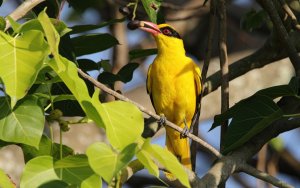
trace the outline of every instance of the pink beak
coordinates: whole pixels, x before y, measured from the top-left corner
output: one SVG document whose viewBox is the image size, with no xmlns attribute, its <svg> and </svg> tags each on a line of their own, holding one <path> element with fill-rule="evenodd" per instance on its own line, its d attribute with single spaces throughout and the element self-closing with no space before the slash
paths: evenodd
<svg viewBox="0 0 300 188">
<path fill-rule="evenodd" d="M 160 31 L 158 26 L 155 24 L 151 22 L 145 21 L 140 21 L 139 26 L 140 29 L 152 34 L 155 36 L 161 33 L 161 31 Z"/>
</svg>

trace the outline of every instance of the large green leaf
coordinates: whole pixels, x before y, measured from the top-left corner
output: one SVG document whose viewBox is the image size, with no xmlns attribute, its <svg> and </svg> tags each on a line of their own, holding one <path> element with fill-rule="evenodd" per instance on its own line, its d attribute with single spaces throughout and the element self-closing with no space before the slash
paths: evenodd
<svg viewBox="0 0 300 188">
<path fill-rule="evenodd" d="M 141 0 L 145 10 L 148 15 L 149 18 L 151 22 L 156 23 L 157 23 L 157 13 L 159 10 L 162 0 Z"/>
<path fill-rule="evenodd" d="M 75 49 L 76 56 L 79 56 L 94 53 L 106 50 L 107 49 L 119 44 L 118 40 L 116 38 L 109 34 L 105 33 L 106 34 L 89 34 L 76 37 L 75 37 L 71 39 Z"/>
<path fill-rule="evenodd" d="M 26 164 L 22 175 L 20 184 L 20 188 L 27 188 L 31 187 L 34 188 L 38 187 L 43 184 L 54 180 L 59 180 L 59 178 L 55 172 L 53 165 L 53 158 L 50 156 L 41 156 L 35 158 L 31 160 Z"/>
<path fill-rule="evenodd" d="M 102 105 L 103 111 L 100 112 L 102 117 L 105 124 L 107 136 L 112 146 L 117 149 L 121 150 L 130 144 L 136 142 L 139 137 L 140 139 L 143 129 L 143 117 L 141 113 L 136 106 L 127 102 L 119 101 L 104 103 Z"/>
<path fill-rule="evenodd" d="M 99 175 L 108 183 L 110 183 L 113 177 L 115 177 L 120 170 L 121 170 L 130 162 L 134 155 L 136 147 L 136 144 L 132 144 L 128 146 L 123 150 L 119 153 L 114 150 L 109 146 L 105 143 L 97 142 L 88 147 L 87 152 L 89 163 L 92 169 Z"/>
<path fill-rule="evenodd" d="M 48 46 L 44 39 L 43 33 L 35 30 L 31 30 L 23 33 L 22 35 L 17 35 L 16 37 L 12 37 L 8 35 L 1 31 L 0 32 L 0 76 L 4 83 L 6 89 L 6 93 L 11 97 L 11 105 L 13 108 L 17 101 L 25 96 L 27 92 L 34 82 L 36 78 L 38 73 L 41 68 L 45 57 L 49 52 Z"/>
<path fill-rule="evenodd" d="M 146 139 L 148 140 L 145 140 L 142 146 L 136 155 L 139 161 L 143 164 L 150 174 L 154 175 L 155 177 L 159 177 L 159 171 L 158 166 L 154 163 L 152 155 L 148 152 L 152 149 L 148 149 L 151 147 L 151 139 Z"/>
<path fill-rule="evenodd" d="M 92 188 L 97 187 L 102 188 L 102 181 L 101 177 L 96 174 L 94 174 L 83 181 L 80 186 L 82 188 Z"/>
<path fill-rule="evenodd" d="M 72 93 L 77 100 L 80 104 L 88 116 L 90 118 L 95 121 L 98 126 L 103 125 L 102 119 L 94 106 L 91 101 L 87 87 L 85 83 L 78 75 L 77 68 L 74 63 L 63 57 L 59 55 L 58 50 L 59 40 L 59 36 L 57 32 L 51 22 L 49 18 L 43 10 L 39 15 L 38 18 L 41 23 L 43 28 L 52 53 L 54 57 L 45 62 L 54 70 Z M 99 100 L 97 104 L 100 104 Z"/>
<path fill-rule="evenodd" d="M 183 164 L 180 164 L 176 157 L 165 148 L 162 148 L 162 147 L 158 145 L 153 144 L 149 146 L 144 148 L 144 150 L 148 152 L 154 159 L 154 160 L 158 161 L 158 163 L 162 165 L 175 177 L 186 187 L 190 187 L 188 176 L 182 165 Z"/>
<path fill-rule="evenodd" d="M 84 155 L 71 155 L 67 157 L 57 161 L 54 164 L 54 168 L 58 176 L 64 181 L 70 184 L 74 184 L 79 185 L 86 179 L 90 177 L 90 176 L 94 174 L 93 170 L 90 168 L 87 157 Z"/>
<path fill-rule="evenodd" d="M 236 104 L 223 114 L 215 116 L 213 125 L 211 129 L 219 125 L 223 122 L 227 120 L 231 119 L 228 129 L 224 138 L 224 150 L 221 152 L 225 154 L 247 142 L 251 138 L 260 132 L 268 126 L 273 122 L 281 118 L 283 114 L 282 110 L 276 105 L 272 99 L 263 95 L 254 95 L 249 98 L 243 100 Z"/>
<path fill-rule="evenodd" d="M 23 151 L 25 162 L 26 162 L 36 157 L 45 155 L 49 155 L 53 157 L 55 159 L 53 160 L 58 160 L 60 157 L 60 144 L 56 143 L 52 143 L 52 140 L 47 137 L 48 136 L 43 135 L 39 145 L 39 147 L 38 149 L 31 146 L 25 145 L 21 145 L 21 147 Z M 65 145 L 62 146 L 63 157 L 65 157 L 74 153 L 73 149 Z"/>
<path fill-rule="evenodd" d="M 3 188 L 15 188 L 16 186 L 5 172 L 1 169 L 0 170 L 0 187 Z"/>
<path fill-rule="evenodd" d="M 40 105 L 37 97 L 29 96 L 17 102 L 16 107 L 12 110 L 10 107 L 8 98 L 2 97 L 0 99 L 0 139 L 9 142 L 22 143 L 36 147 L 38 147 L 42 134 L 44 126 L 44 113 L 43 109 Z"/>
<path fill-rule="evenodd" d="M 101 177 L 100 177 L 96 174 L 93 175 L 86 179 L 82 182 L 80 187 L 83 188 L 102 188 L 102 181 Z"/>
</svg>

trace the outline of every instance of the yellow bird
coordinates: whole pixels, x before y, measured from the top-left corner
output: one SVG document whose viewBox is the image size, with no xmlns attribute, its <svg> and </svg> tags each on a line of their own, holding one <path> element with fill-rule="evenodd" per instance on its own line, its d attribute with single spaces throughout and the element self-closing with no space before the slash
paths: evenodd
<svg viewBox="0 0 300 188">
<path fill-rule="evenodd" d="M 153 105 L 157 114 L 163 115 L 168 120 L 187 130 L 194 124 L 196 123 L 199 117 L 199 107 L 201 92 L 202 90 L 200 68 L 194 63 L 192 59 L 186 56 L 183 41 L 178 33 L 169 24 L 163 24 L 157 25 L 153 23 L 144 21 L 139 21 L 137 26 L 141 29 L 152 34 L 155 39 L 157 45 L 158 51 L 157 55 L 154 61 L 149 67 L 147 77 L 147 91 L 150 96 Z M 168 150 L 174 154 L 183 165 L 191 170 L 190 147 L 188 137 L 182 135 L 170 127 L 166 127 L 166 145 Z"/>
</svg>

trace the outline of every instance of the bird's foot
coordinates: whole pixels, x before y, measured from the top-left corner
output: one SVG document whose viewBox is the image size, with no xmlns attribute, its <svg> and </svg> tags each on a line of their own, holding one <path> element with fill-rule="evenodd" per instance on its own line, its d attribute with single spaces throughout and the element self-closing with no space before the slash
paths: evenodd
<svg viewBox="0 0 300 188">
<path fill-rule="evenodd" d="M 157 122 L 159 126 L 164 126 L 167 120 L 164 114 L 160 114 L 160 118 Z"/>
<path fill-rule="evenodd" d="M 188 125 L 187 127 L 186 119 L 184 119 L 184 125 L 185 125 L 182 132 L 181 131 L 180 138 L 186 138 L 189 132 Z"/>
</svg>

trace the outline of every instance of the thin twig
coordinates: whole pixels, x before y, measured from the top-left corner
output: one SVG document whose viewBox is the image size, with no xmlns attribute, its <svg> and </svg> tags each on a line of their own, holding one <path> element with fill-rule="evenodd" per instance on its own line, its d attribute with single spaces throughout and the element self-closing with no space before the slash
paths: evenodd
<svg viewBox="0 0 300 188">
<path fill-rule="evenodd" d="M 300 30 L 300 25 L 299 25 L 296 17 L 293 12 L 290 8 L 288 4 L 287 4 L 285 0 L 280 0 L 280 4 L 281 3 L 283 9 L 287 15 L 291 18 L 293 26 L 298 30 Z"/>
<path fill-rule="evenodd" d="M 208 36 L 206 52 L 206 55 L 204 59 L 204 64 L 202 68 L 201 78 L 202 84 L 202 90 L 205 88 L 203 88 L 205 81 L 206 83 L 206 78 L 208 70 L 211 57 L 211 54 L 213 45 L 215 29 L 215 8 L 214 1 L 211 1 L 210 6 L 209 26 Z M 191 146 L 191 157 L 192 169 L 195 170 L 196 166 L 196 157 L 198 145 L 195 141 L 192 141 Z M 193 128 L 193 132 L 191 132 L 195 135 L 198 135 L 199 129 L 199 125 L 200 124 L 196 123 Z M 201 106 L 203 96 L 203 92 L 201 92 L 200 103 L 200 107 L 199 112 L 200 110 L 199 119 L 201 115 L 201 110 L 202 104 Z"/>
<path fill-rule="evenodd" d="M 140 104 L 133 101 L 121 94 L 107 87 L 103 84 L 99 82 L 92 77 L 83 72 L 81 69 L 78 69 L 78 73 L 84 78 L 88 80 L 92 83 L 98 88 L 111 95 L 123 101 L 129 102 L 133 104 L 138 107 L 141 111 L 151 116 L 157 120 L 159 120 L 161 117 L 158 115 L 148 110 Z M 217 158 L 221 158 L 222 156 L 218 150 L 217 150 L 212 146 L 198 137 L 190 133 L 188 133 L 187 136 L 198 143 Z M 166 125 L 176 130 L 181 133 L 184 133 L 184 130 L 182 128 L 167 120 L 166 123 Z"/>
<path fill-rule="evenodd" d="M 12 18 L 13 20 L 17 20 L 21 18 L 26 15 L 29 11 L 37 5 L 46 0 L 26 0 L 11 13 L 8 16 Z M 11 26 L 9 21 L 8 20 L 6 16 L 6 25 L 5 30 L 6 30 Z"/>
<path fill-rule="evenodd" d="M 219 53 L 221 72 L 222 76 L 221 89 L 221 113 L 223 113 L 228 110 L 229 106 L 229 74 L 227 50 L 227 18 L 225 0 L 218 0 L 218 9 L 217 9 L 219 20 Z M 228 121 L 226 121 L 222 123 L 221 127 L 221 131 L 220 146 L 222 152 L 223 147 L 223 143 L 225 134 L 227 130 L 228 125 Z"/>
<path fill-rule="evenodd" d="M 253 167 L 247 164 L 244 164 L 240 166 L 240 170 L 259 179 L 269 183 L 275 186 L 283 188 L 293 188 L 293 186 L 288 184 L 287 183 L 280 180 L 264 172 L 260 171 Z"/>
</svg>

